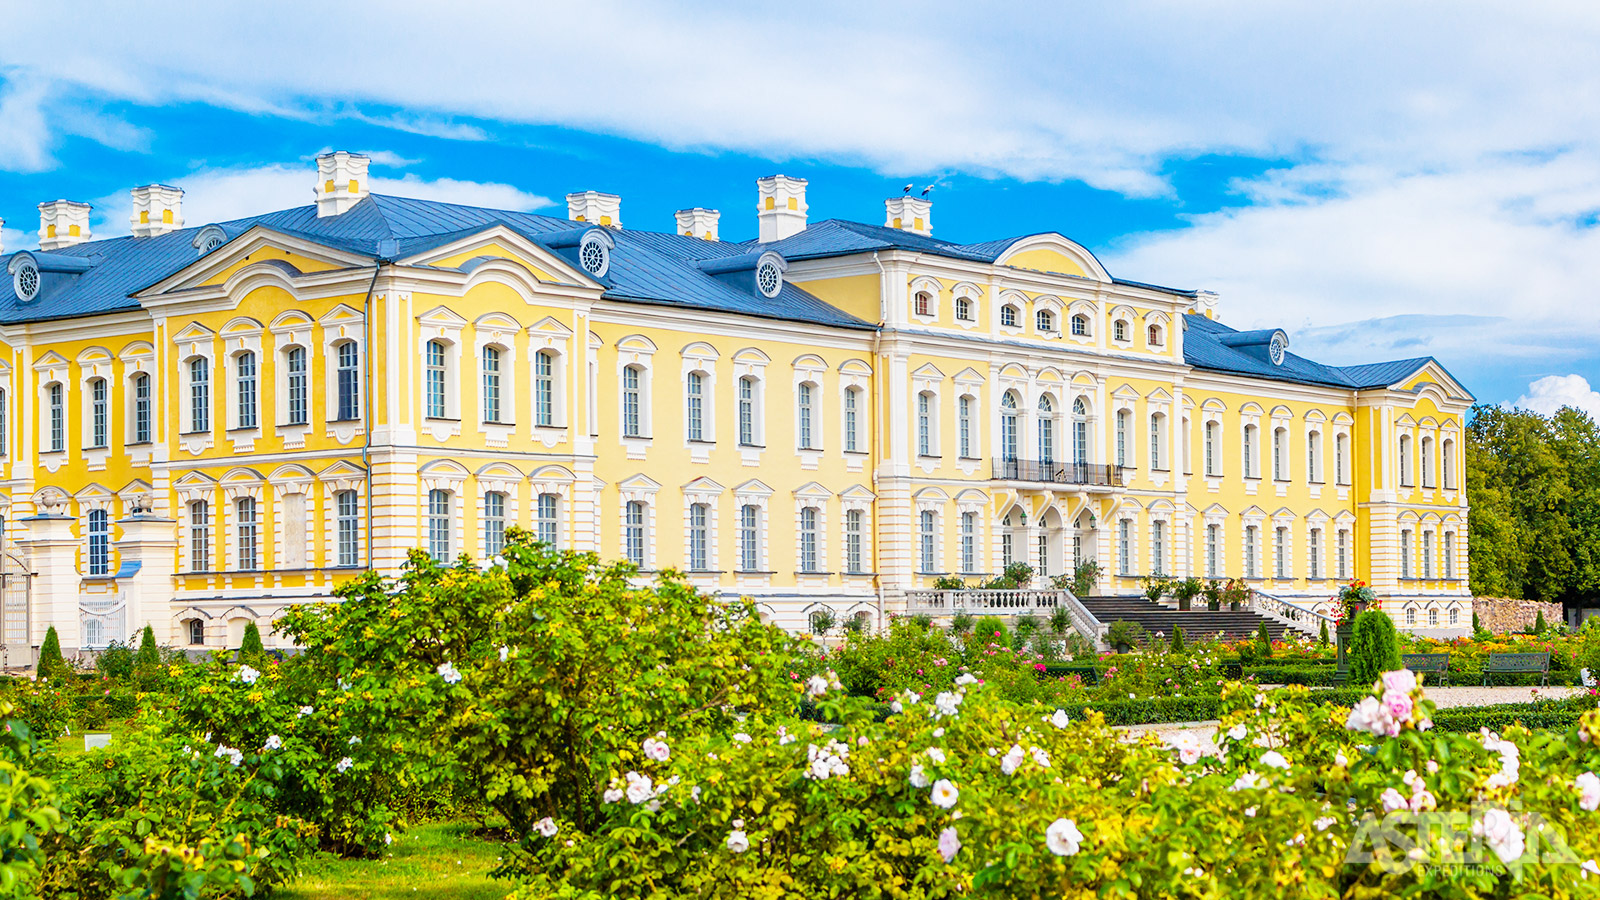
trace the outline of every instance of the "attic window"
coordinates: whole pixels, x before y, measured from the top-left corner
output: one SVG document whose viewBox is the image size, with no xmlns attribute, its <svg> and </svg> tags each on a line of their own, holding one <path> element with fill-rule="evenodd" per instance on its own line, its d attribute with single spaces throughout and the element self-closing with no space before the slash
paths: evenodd
<svg viewBox="0 0 1600 900">
<path fill-rule="evenodd" d="M 226 232 L 220 227 L 214 224 L 210 224 L 200 229 L 196 235 L 192 244 L 197 250 L 199 256 L 204 256 L 222 246 L 227 240 Z"/>
<path fill-rule="evenodd" d="M 579 247 L 579 261 L 584 270 L 597 278 L 605 275 L 609 267 L 609 250 L 605 240 L 599 233 L 591 232 L 584 235 Z"/>
<path fill-rule="evenodd" d="M 782 274 L 776 262 L 769 259 L 763 259 L 759 264 L 756 271 L 756 277 L 757 287 L 763 295 L 769 298 L 776 298 L 782 287 Z"/>
<path fill-rule="evenodd" d="M 39 293 L 41 282 L 40 272 L 35 261 L 29 256 L 19 256 L 12 266 L 14 281 L 14 290 L 19 300 L 26 302 L 35 299 Z"/>
</svg>

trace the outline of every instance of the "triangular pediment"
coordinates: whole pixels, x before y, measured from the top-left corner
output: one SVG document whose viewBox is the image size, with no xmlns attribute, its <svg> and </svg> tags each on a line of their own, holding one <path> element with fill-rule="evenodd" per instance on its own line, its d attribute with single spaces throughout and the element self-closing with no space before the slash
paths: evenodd
<svg viewBox="0 0 1600 900">
<path fill-rule="evenodd" d="M 328 246 L 298 235 L 289 235 L 257 224 L 221 247 L 197 258 L 187 266 L 135 294 L 139 299 L 149 299 L 209 287 L 225 286 L 252 273 L 262 274 L 283 282 L 292 282 L 302 276 L 343 269 L 366 268 L 369 278 L 373 257 Z"/>
<path fill-rule="evenodd" d="M 547 283 L 599 285 L 592 277 L 547 248 L 530 240 L 506 225 L 495 224 L 410 256 L 397 259 L 399 265 L 472 271 L 487 263 L 502 261 L 512 263 L 524 269 L 538 281 Z"/>
</svg>

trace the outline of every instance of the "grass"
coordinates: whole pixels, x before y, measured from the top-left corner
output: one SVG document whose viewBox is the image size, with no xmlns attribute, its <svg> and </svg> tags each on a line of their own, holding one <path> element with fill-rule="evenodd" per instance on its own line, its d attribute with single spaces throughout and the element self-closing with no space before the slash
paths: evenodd
<svg viewBox="0 0 1600 900">
<path fill-rule="evenodd" d="M 62 758 L 76 757 L 85 753 L 83 732 L 75 731 L 73 733 L 40 742 L 46 751 Z M 116 720 L 101 728 L 88 730 L 92 733 L 109 733 L 113 742 L 133 727 L 131 722 L 126 720 Z"/>
<path fill-rule="evenodd" d="M 388 900 L 400 898 L 450 900 L 499 900 L 515 889 L 513 883 L 491 880 L 486 873 L 498 863 L 502 851 L 498 843 L 476 839 L 469 834 L 473 826 L 465 823 L 436 823 L 420 826 L 396 838 L 387 855 L 379 859 L 345 860 L 329 857 L 313 860 L 307 865 L 305 874 L 295 883 L 274 893 L 275 900 Z"/>
</svg>

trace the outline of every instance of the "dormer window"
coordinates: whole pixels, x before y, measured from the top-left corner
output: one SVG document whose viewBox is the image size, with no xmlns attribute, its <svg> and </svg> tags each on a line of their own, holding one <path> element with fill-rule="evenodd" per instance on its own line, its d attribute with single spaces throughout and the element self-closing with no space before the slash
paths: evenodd
<svg viewBox="0 0 1600 900">
<path fill-rule="evenodd" d="M 1049 310 L 1039 310 L 1036 314 L 1036 330 L 1047 333 L 1055 331 L 1055 323 L 1053 315 Z"/>
<path fill-rule="evenodd" d="M 1089 325 L 1087 316 L 1080 314 L 1072 315 L 1070 323 L 1071 331 L 1072 336 L 1088 336 L 1089 332 Z"/>
<path fill-rule="evenodd" d="M 1164 338 L 1163 331 L 1160 325 L 1153 324 L 1147 327 L 1147 344 L 1151 347 L 1161 347 L 1164 343 Z"/>
<path fill-rule="evenodd" d="M 763 258 L 758 265 L 756 271 L 756 281 L 758 289 L 763 295 L 769 298 L 775 298 L 782 288 L 783 278 L 781 268 L 775 260 Z"/>
<path fill-rule="evenodd" d="M 1119 342 L 1126 342 L 1129 340 L 1128 329 L 1128 323 L 1124 320 L 1118 319 L 1113 324 L 1113 340 Z"/>
<path fill-rule="evenodd" d="M 930 294 L 926 292 L 918 292 L 914 298 L 914 310 L 916 315 L 921 316 L 929 316 L 933 315 L 932 306 L 932 299 Z"/>
<path fill-rule="evenodd" d="M 603 277 L 609 269 L 609 241 L 598 232 L 592 231 L 584 235 L 580 242 L 578 256 L 582 268 L 594 277 Z"/>
<path fill-rule="evenodd" d="M 39 268 L 30 254 L 20 254 L 15 257 L 11 267 L 15 294 L 20 301 L 27 302 L 36 298 L 40 289 L 41 279 Z"/>
<path fill-rule="evenodd" d="M 1002 326 L 1015 328 L 1020 326 L 1020 317 L 1018 308 L 1011 304 L 1007 304 L 1002 307 L 1000 317 Z"/>
<path fill-rule="evenodd" d="M 973 321 L 971 302 L 968 297 L 960 296 L 955 299 L 955 310 L 956 318 L 961 321 Z"/>
</svg>

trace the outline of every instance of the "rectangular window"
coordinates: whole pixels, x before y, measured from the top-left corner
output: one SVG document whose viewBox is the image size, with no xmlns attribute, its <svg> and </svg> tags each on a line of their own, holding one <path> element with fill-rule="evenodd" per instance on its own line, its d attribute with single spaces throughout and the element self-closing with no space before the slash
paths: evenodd
<svg viewBox="0 0 1600 900">
<path fill-rule="evenodd" d="M 747 377 L 739 379 L 739 443 L 743 446 L 756 446 L 754 431 L 755 411 L 755 382 L 753 378 Z"/>
<path fill-rule="evenodd" d="M 686 377 L 685 387 L 686 399 L 687 437 L 688 441 L 702 441 L 704 437 L 703 420 L 703 376 L 697 372 L 690 372 Z"/>
<path fill-rule="evenodd" d="M 237 427 L 243 429 L 257 427 L 257 398 L 258 394 L 256 358 L 254 353 L 246 352 L 238 355 L 235 359 L 236 375 Z"/>
<path fill-rule="evenodd" d="M 1431 580 L 1433 576 L 1434 563 L 1433 550 L 1433 531 L 1424 531 L 1422 535 L 1422 578 Z"/>
<path fill-rule="evenodd" d="M 558 545 L 558 495 L 551 493 L 543 493 L 538 496 L 536 503 L 536 516 L 537 540 L 554 550 Z"/>
<path fill-rule="evenodd" d="M 847 390 L 844 395 L 845 415 L 845 452 L 858 452 L 858 391 L 852 388 Z"/>
<path fill-rule="evenodd" d="M 236 503 L 237 533 L 237 569 L 241 571 L 254 571 L 259 569 L 257 512 L 255 499 L 246 497 L 239 499 Z"/>
<path fill-rule="evenodd" d="M 931 395 L 925 392 L 919 394 L 917 400 L 918 454 L 925 457 L 931 455 L 930 438 L 930 413 Z"/>
<path fill-rule="evenodd" d="M 755 505 L 747 504 L 740 509 L 740 548 L 741 556 L 740 565 L 741 571 L 755 572 L 760 570 L 759 521 L 760 511 Z"/>
<path fill-rule="evenodd" d="M 704 571 L 709 569 L 709 523 L 708 506 L 704 504 L 693 504 L 690 508 L 689 553 L 689 567 L 691 571 Z"/>
<path fill-rule="evenodd" d="M 1311 579 L 1319 581 L 1322 577 L 1322 529 L 1310 529 L 1308 537 L 1308 574 Z"/>
<path fill-rule="evenodd" d="M 1013 564 L 1014 558 L 1014 537 L 1011 531 L 1007 530 L 1002 533 L 1001 538 L 1002 568 L 1008 568 Z"/>
<path fill-rule="evenodd" d="M 190 554 L 189 567 L 191 572 L 202 573 L 210 571 L 210 524 L 208 503 L 203 500 L 196 500 L 189 504 L 189 520 Z"/>
<path fill-rule="evenodd" d="M 1116 465 L 1121 466 L 1128 466 L 1126 449 L 1128 413 L 1124 411 L 1119 411 L 1116 416 L 1115 425 L 1115 443 Z"/>
<path fill-rule="evenodd" d="M 554 427 L 554 354 L 548 351 L 540 351 L 535 356 L 535 424 L 540 427 Z"/>
<path fill-rule="evenodd" d="M 645 504 L 640 501 L 629 501 L 625 508 L 625 549 L 627 560 L 640 569 L 645 568 L 646 558 L 646 513 Z"/>
<path fill-rule="evenodd" d="M 813 449 L 813 387 L 808 383 L 801 383 L 797 389 L 798 427 L 799 440 L 798 445 L 800 449 Z"/>
<path fill-rule="evenodd" d="M 306 368 L 307 358 L 306 349 L 299 347 L 292 347 L 287 351 L 286 360 L 288 396 L 287 425 L 304 425 L 309 421 L 307 374 Z"/>
<path fill-rule="evenodd" d="M 1336 535 L 1336 558 L 1337 578 L 1343 580 L 1349 578 L 1348 559 L 1348 539 L 1349 531 L 1339 530 Z"/>
<path fill-rule="evenodd" d="M 501 352 L 495 347 L 485 347 L 482 351 L 482 414 L 484 423 L 501 423 Z"/>
<path fill-rule="evenodd" d="M 1220 525 L 1210 524 L 1206 526 L 1206 547 L 1207 573 L 1209 577 L 1220 577 L 1219 558 Z"/>
<path fill-rule="evenodd" d="M 971 410 L 973 399 L 969 396 L 961 396 L 958 400 L 958 420 L 959 454 L 961 458 L 973 458 L 971 435 Z"/>
<path fill-rule="evenodd" d="M 338 406 L 338 419 L 344 421 L 354 420 L 360 417 L 360 399 L 359 352 L 354 341 L 347 341 L 337 346 L 337 375 L 336 379 Z"/>
<path fill-rule="evenodd" d="M 1156 575 L 1164 575 L 1165 540 L 1164 523 L 1160 521 L 1153 521 L 1151 527 L 1151 535 L 1152 573 Z"/>
<path fill-rule="evenodd" d="M 1403 529 L 1400 534 L 1401 578 L 1409 580 L 1412 576 L 1412 531 Z"/>
<path fill-rule="evenodd" d="M 1276 579 L 1288 579 L 1288 528 L 1278 526 L 1275 530 L 1275 563 Z"/>
<path fill-rule="evenodd" d="M 1038 544 L 1037 551 L 1038 570 L 1037 573 L 1041 578 L 1045 578 L 1049 577 L 1049 537 L 1045 534 L 1040 534 L 1037 539 Z"/>
<path fill-rule="evenodd" d="M 152 422 L 150 376 L 142 373 L 134 377 L 134 443 L 150 443 Z"/>
<path fill-rule="evenodd" d="M 1131 546 L 1131 520 L 1120 520 L 1118 531 L 1118 548 L 1119 574 L 1125 576 L 1132 575 Z"/>
<path fill-rule="evenodd" d="M 863 569 L 863 526 L 864 514 L 862 510 L 854 509 L 847 511 L 845 515 L 846 529 L 846 571 L 852 573 L 861 573 Z"/>
<path fill-rule="evenodd" d="M 1337 485 L 1344 485 L 1348 484 L 1345 465 L 1347 437 L 1341 434 L 1335 437 L 1335 480 Z"/>
<path fill-rule="evenodd" d="M 337 564 L 342 567 L 353 567 L 360 565 L 359 528 L 359 511 L 356 491 L 348 490 L 338 492 L 335 496 L 337 535 Z"/>
<path fill-rule="evenodd" d="M 486 559 L 496 557 L 504 547 L 506 524 L 506 494 L 501 492 L 487 492 L 484 496 L 485 504 L 484 549 Z"/>
<path fill-rule="evenodd" d="M 8 429 L 9 415 L 8 392 L 0 389 L 0 457 L 8 456 Z"/>
<path fill-rule="evenodd" d="M 108 442 L 107 389 L 105 379 L 96 378 L 90 381 L 91 411 L 91 427 L 90 446 L 94 448 L 105 448 Z"/>
<path fill-rule="evenodd" d="M 1214 477 L 1218 475 L 1218 469 L 1216 459 L 1217 453 L 1216 440 L 1218 425 L 1214 422 L 1206 422 L 1204 428 L 1204 457 L 1205 475 Z"/>
<path fill-rule="evenodd" d="M 961 514 L 961 570 L 964 574 L 977 571 L 976 555 L 977 533 L 977 513 L 965 512 Z"/>
<path fill-rule="evenodd" d="M 1256 476 L 1257 472 L 1254 457 L 1256 427 L 1247 425 L 1243 432 L 1242 451 L 1242 464 L 1243 476 L 1247 478 Z"/>
<path fill-rule="evenodd" d="M 1286 431 L 1282 429 L 1276 429 L 1273 434 L 1273 477 L 1275 481 L 1287 481 L 1287 471 L 1285 455 Z"/>
<path fill-rule="evenodd" d="M 205 432 L 210 430 L 209 419 L 210 404 L 209 373 L 209 361 L 204 358 L 197 358 L 190 361 L 189 367 L 190 375 L 191 409 L 190 432 Z"/>
<path fill-rule="evenodd" d="M 426 381 L 425 390 L 426 416 L 430 418 L 444 418 L 446 414 L 446 347 L 442 341 L 428 341 L 426 349 Z"/>
<path fill-rule="evenodd" d="M 89 512 L 87 524 L 88 548 L 88 575 L 93 576 L 101 576 L 108 575 L 110 571 L 110 534 L 109 515 L 106 510 L 97 509 Z"/>
<path fill-rule="evenodd" d="M 1455 577 L 1454 540 L 1454 533 L 1448 531 L 1443 534 L 1442 542 L 1443 568 L 1444 578 L 1452 581 Z"/>
<path fill-rule="evenodd" d="M 1322 483 L 1322 477 L 1319 454 L 1321 436 L 1319 432 L 1309 432 L 1307 442 L 1307 479 L 1314 483 Z"/>
<path fill-rule="evenodd" d="M 633 366 L 623 368 L 623 394 L 622 401 L 623 423 L 623 434 L 627 437 L 641 437 L 641 403 L 640 368 Z"/>
<path fill-rule="evenodd" d="M 449 563 L 452 555 L 451 512 L 452 495 L 448 490 L 434 489 L 428 493 L 428 548 L 431 558 L 437 563 L 444 565 Z"/>
<path fill-rule="evenodd" d="M 1429 437 L 1424 437 L 1421 442 L 1422 487 L 1427 488 L 1434 488 L 1433 439 Z"/>
<path fill-rule="evenodd" d="M 1164 469 L 1162 447 L 1162 416 L 1151 416 L 1149 425 L 1150 433 L 1150 468 L 1154 470 Z"/>
<path fill-rule="evenodd" d="M 1258 530 L 1257 526 L 1252 525 L 1245 528 L 1245 577 L 1253 579 L 1258 577 L 1257 562 L 1257 544 Z"/>
<path fill-rule="evenodd" d="M 806 507 L 801 509 L 800 534 L 800 572 L 819 572 L 818 557 L 818 510 L 813 507 Z"/>
<path fill-rule="evenodd" d="M 927 574 L 936 573 L 937 550 L 936 519 L 935 513 L 929 510 L 923 510 L 920 514 L 920 572 Z"/>
</svg>

